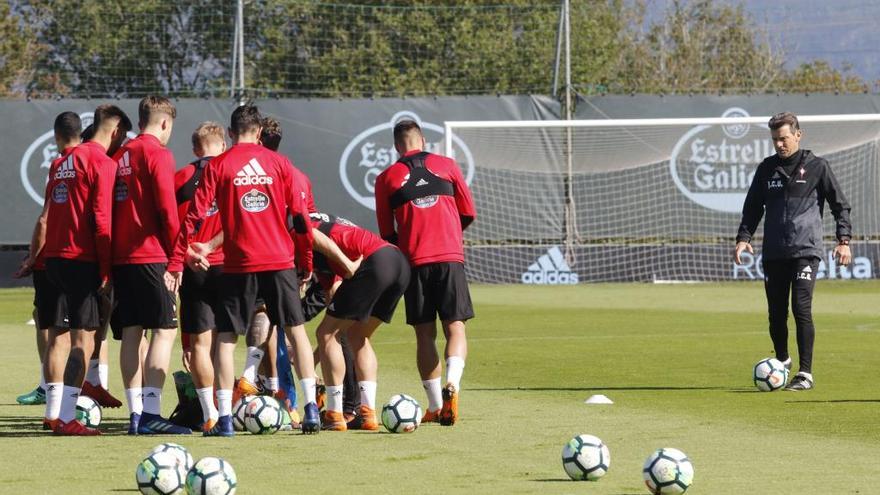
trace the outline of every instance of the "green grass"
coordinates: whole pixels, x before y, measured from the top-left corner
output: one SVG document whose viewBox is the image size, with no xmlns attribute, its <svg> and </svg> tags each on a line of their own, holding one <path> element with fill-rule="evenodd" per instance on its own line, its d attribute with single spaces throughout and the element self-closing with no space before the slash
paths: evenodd
<svg viewBox="0 0 880 495">
<path fill-rule="evenodd" d="M 31 291 L 0 290 L 0 330 L 5 338 L 0 354 L 4 379 L 0 385 L 0 493 L 103 493 L 133 490 L 136 462 L 154 445 L 167 439 L 185 444 L 196 458 L 213 454 L 230 460 L 239 475 L 241 494 L 294 492 L 323 493 L 581 493 L 624 495 L 646 493 L 641 477 L 641 463 L 657 447 L 676 447 L 690 455 L 696 469 L 692 494 L 863 494 L 876 492 L 877 457 L 880 452 L 880 391 L 877 387 L 877 350 L 880 346 L 880 282 L 820 282 L 814 304 L 817 333 L 814 369 L 817 389 L 803 393 L 758 393 L 750 383 L 751 365 L 771 353 L 761 285 L 753 283 L 660 286 L 623 284 L 585 285 L 570 287 L 478 286 L 472 289 L 478 317 L 469 327 L 470 353 L 463 383 L 462 421 L 451 429 L 429 424 L 410 435 L 356 432 L 321 434 L 312 438 L 283 432 L 269 437 L 240 435 L 233 439 L 121 437 L 125 413 L 105 410 L 110 435 L 97 438 L 55 438 L 38 430 L 43 408 L 14 405 L 14 397 L 33 387 L 37 374 L 32 330 L 24 324 L 31 310 Z M 380 329 L 375 342 L 380 361 L 379 399 L 402 391 L 425 401 L 414 363 L 414 339 L 403 322 L 401 309 L 393 325 Z M 608 476 L 596 483 L 568 482 L 559 459 L 563 443 L 579 432 L 597 435 L 610 446 L 613 461 Z M 115 342 L 111 349 L 111 389 L 121 396 Z M 612 406 L 587 406 L 582 401 L 596 392 L 615 400 Z M 166 384 L 164 409 L 172 410 L 173 386 Z"/>
</svg>

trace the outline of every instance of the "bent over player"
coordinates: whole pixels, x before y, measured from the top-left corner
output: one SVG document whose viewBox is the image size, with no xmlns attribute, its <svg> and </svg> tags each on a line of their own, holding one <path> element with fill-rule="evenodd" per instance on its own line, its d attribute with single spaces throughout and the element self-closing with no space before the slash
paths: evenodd
<svg viewBox="0 0 880 495">
<path fill-rule="evenodd" d="M 794 391 L 813 389 L 812 360 L 815 331 L 812 316 L 812 298 L 820 260 L 824 254 L 822 216 L 826 201 L 836 221 L 837 245 L 834 249 L 834 256 L 847 266 L 852 258 L 850 249 L 851 227 L 849 219 L 850 207 L 827 161 L 799 147 L 802 134 L 797 117 L 788 111 L 774 115 L 768 124 L 776 154 L 767 158 L 758 166 L 745 200 L 734 252 L 735 263 L 740 264 L 742 251 L 754 252 L 750 242 L 760 220 L 764 216 L 763 265 L 769 320 L 769 330 L 777 358 L 790 370 L 791 360 L 788 350 L 788 308 L 789 294 L 796 324 L 799 365 L 798 372 L 784 389 Z"/>
<path fill-rule="evenodd" d="M 420 126 L 412 120 L 402 120 L 393 127 L 394 145 L 401 158 L 378 176 L 375 187 L 377 221 L 382 238 L 397 245 L 407 257 L 413 267 L 409 286 L 405 294 L 407 323 L 414 326 L 417 340 L 417 363 L 429 402 L 423 421 L 451 425 L 456 422 L 458 414 L 458 397 L 467 351 L 465 322 L 474 316 L 464 268 L 463 231 L 474 221 L 476 214 L 473 199 L 459 168 L 452 159 L 422 151 L 426 145 Z M 441 392 L 440 379 L 440 363 L 436 347 L 436 319 L 439 315 L 447 341 L 446 350 L 447 380 Z"/>
</svg>

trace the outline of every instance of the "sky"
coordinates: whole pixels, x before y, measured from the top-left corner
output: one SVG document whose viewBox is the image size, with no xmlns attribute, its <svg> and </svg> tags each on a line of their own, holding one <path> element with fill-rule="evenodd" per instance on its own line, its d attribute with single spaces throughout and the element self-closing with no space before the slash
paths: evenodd
<svg viewBox="0 0 880 495">
<path fill-rule="evenodd" d="M 735 5 L 742 4 L 758 25 L 762 26 L 787 54 L 786 68 L 790 69 L 801 63 L 819 59 L 827 60 L 834 67 L 840 69 L 847 63 L 852 64 L 852 72 L 871 82 L 880 79 L 880 0 L 715 0 L 719 2 Z M 650 16 L 659 15 L 672 0 L 648 0 Z"/>
</svg>

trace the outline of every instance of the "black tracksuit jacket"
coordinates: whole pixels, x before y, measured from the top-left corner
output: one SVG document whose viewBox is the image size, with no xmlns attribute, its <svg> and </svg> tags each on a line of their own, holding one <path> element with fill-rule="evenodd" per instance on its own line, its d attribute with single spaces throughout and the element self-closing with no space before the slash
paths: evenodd
<svg viewBox="0 0 880 495">
<path fill-rule="evenodd" d="M 810 257 L 824 258 L 822 215 L 826 201 L 836 221 L 836 236 L 839 242 L 851 238 L 850 207 L 827 161 L 808 150 L 802 150 L 800 159 L 789 177 L 784 168 L 784 162 L 777 154 L 766 158 L 758 167 L 746 197 L 743 208 L 742 219 L 737 236 L 737 242 L 750 242 L 761 218 L 766 215 L 764 226 L 763 260 L 775 260 Z"/>
</svg>

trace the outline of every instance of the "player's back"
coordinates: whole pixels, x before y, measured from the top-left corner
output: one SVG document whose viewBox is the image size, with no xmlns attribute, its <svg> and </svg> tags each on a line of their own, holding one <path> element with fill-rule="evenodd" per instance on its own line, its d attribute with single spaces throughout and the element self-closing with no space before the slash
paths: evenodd
<svg viewBox="0 0 880 495">
<path fill-rule="evenodd" d="M 310 215 L 314 227 L 319 229 L 332 240 L 349 259 L 355 260 L 362 255 L 365 259 L 381 248 L 391 245 L 374 233 L 351 222 L 347 219 L 321 213 L 315 213 Z"/>
<path fill-rule="evenodd" d="M 472 198 L 459 168 L 452 159 L 435 154 L 409 152 L 400 159 L 416 156 L 421 157 L 424 168 L 417 170 L 400 161 L 387 168 L 377 179 L 376 195 L 377 212 L 392 210 L 397 225 L 398 245 L 413 265 L 419 265 L 438 262 L 464 262 L 461 215 L 475 216 Z M 381 200 L 386 205 L 378 205 Z"/>
<path fill-rule="evenodd" d="M 117 166 L 116 182 L 114 190 L 113 223 L 113 264 L 141 264 L 166 262 L 173 246 L 173 240 L 177 233 L 179 224 L 173 192 L 175 165 L 172 153 L 154 135 L 142 134 L 127 143 L 114 156 Z"/>
<path fill-rule="evenodd" d="M 112 160 L 106 156 L 104 148 L 96 142 L 87 142 L 73 148 L 68 148 L 69 152 L 55 160 L 51 166 L 46 189 L 46 200 L 49 204 L 47 219 L 46 241 L 43 251 L 46 258 L 56 257 L 86 261 L 97 261 L 96 238 L 96 224 L 100 221 L 95 215 L 107 215 L 103 220 L 109 223 L 109 212 L 95 211 L 93 197 L 98 179 L 115 172 L 115 166 Z"/>
<path fill-rule="evenodd" d="M 215 195 L 224 233 L 224 270 L 231 273 L 238 273 L 290 269 L 294 264 L 294 246 L 286 227 L 288 209 L 287 198 L 292 196 L 292 166 L 287 158 L 256 143 L 238 143 L 214 159 L 206 170 L 206 180 L 215 183 Z"/>
</svg>

